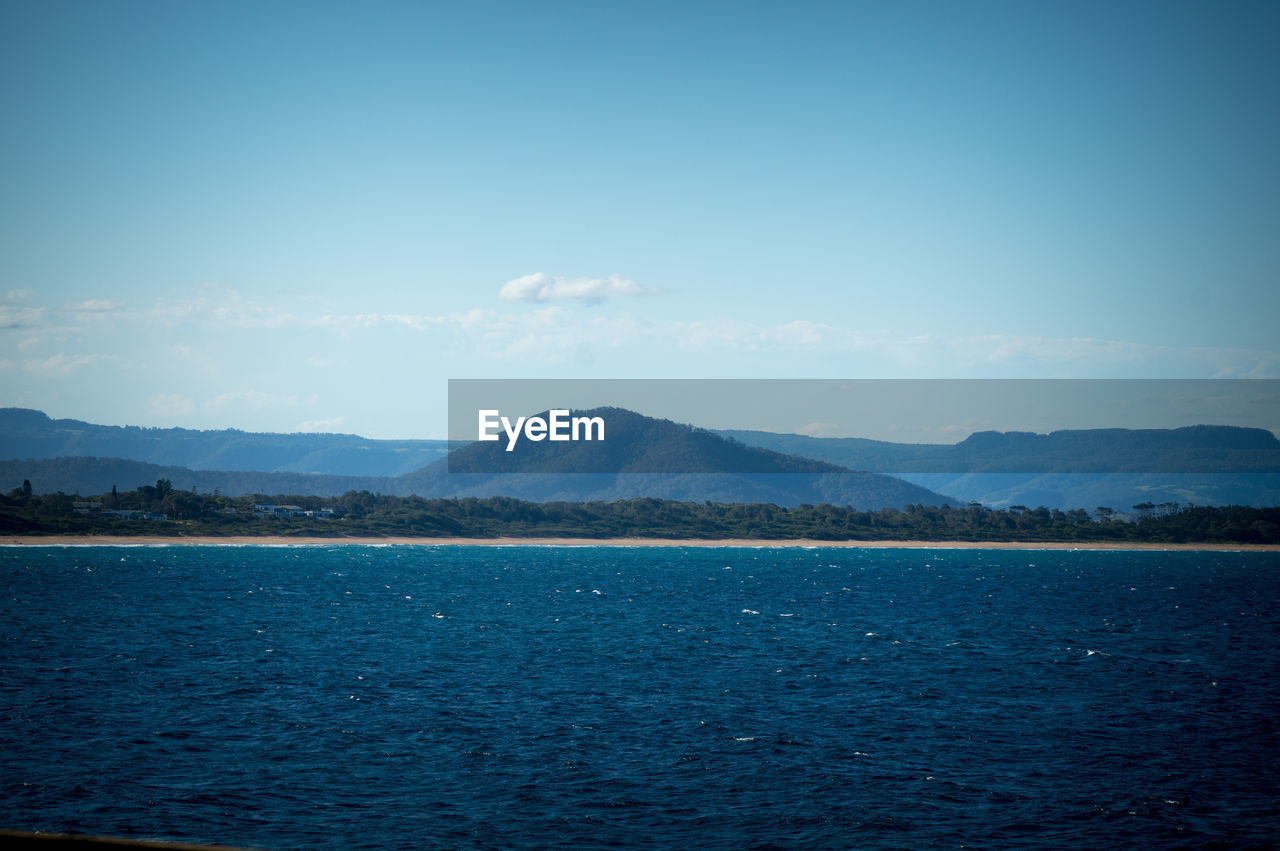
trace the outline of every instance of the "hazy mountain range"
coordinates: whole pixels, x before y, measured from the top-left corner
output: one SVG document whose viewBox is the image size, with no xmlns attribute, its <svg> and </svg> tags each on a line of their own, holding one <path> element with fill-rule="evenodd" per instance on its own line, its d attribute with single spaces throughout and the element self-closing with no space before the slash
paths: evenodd
<svg viewBox="0 0 1280 851">
<path fill-rule="evenodd" d="M 1202 425 L 1171 429 L 1096 429 L 1055 431 L 1048 434 L 986 431 L 974 433 L 957 444 L 902 444 L 858 438 L 823 438 L 758 431 L 728 430 L 718 432 L 747 444 L 864 470 L 893 474 L 910 473 L 1106 473 L 1280 473 L 1280 442 L 1270 431 L 1256 428 Z"/>
<path fill-rule="evenodd" d="M 232 429 L 207 431 L 106 426 L 67 419 L 55 420 L 36 410 L 0 408 L 0 473 L 0 486 L 6 490 L 29 478 L 38 491 L 96 494 L 168 478 L 177 487 L 236 495 L 249 493 L 337 495 L 350 490 L 429 496 L 503 495 L 535 500 L 607 500 L 639 496 L 718 502 L 828 503 L 862 508 L 975 501 L 998 507 L 1020 504 L 1063 509 L 1107 505 L 1123 510 L 1140 503 L 1280 505 L 1280 442 L 1266 430 L 1216 426 L 1161 430 L 1067 430 L 1048 434 L 980 432 L 956 444 L 902 444 L 853 438 L 822 438 L 754 431 L 710 431 L 607 408 L 612 440 L 603 445 L 539 442 L 509 455 L 498 442 L 461 447 L 447 463 L 447 440 L 372 440 L 353 435 L 250 433 Z"/>
<path fill-rule="evenodd" d="M 288 434 L 246 432 L 234 429 L 206 430 L 97 425 L 72 419 L 52 419 L 40 411 L 17 408 L 0 408 L 0 451 L 5 459 L 45 459 L 69 457 L 119 458 L 193 470 L 316 473 L 347 476 L 390 477 L 414 471 L 447 454 L 447 440 L 372 440 L 354 435 L 301 433 Z"/>
<path fill-rule="evenodd" d="M 952 499 L 899 479 L 752 447 L 711 432 L 617 409 L 601 409 L 610 421 L 610 441 L 593 445 L 527 442 L 520 453 L 506 454 L 498 443 L 473 444 L 455 450 L 450 471 L 443 441 L 371 441 L 347 435 L 259 435 L 233 431 L 195 432 L 179 429 L 135 429 L 93 425 L 72 420 L 51 420 L 37 411 L 0 409 L 0 437 L 6 455 L 29 457 L 0 462 L 0 487 L 7 489 L 29 479 L 36 490 L 97 494 L 168 478 L 176 488 L 237 495 L 250 493 L 336 495 L 352 490 L 432 497 L 500 495 L 538 501 L 602 501 L 643 496 L 690 501 L 773 503 L 786 506 L 826 503 L 872 509 L 917 504 L 956 504 Z M 305 474 L 280 469 L 284 465 L 336 463 L 345 470 L 357 453 L 367 453 L 373 469 L 384 469 L 401 453 L 433 453 L 436 459 L 405 474 L 348 476 L 324 472 Z M 194 463 L 247 464 L 283 445 L 273 470 L 198 469 L 178 464 L 158 464 L 148 459 L 185 459 Z M 94 452 L 130 452 L 147 458 L 91 457 Z"/>
<path fill-rule="evenodd" d="M 1108 506 L 1124 512 L 1141 503 L 1280 506 L 1280 442 L 1270 431 L 1253 428 L 1202 425 L 1175 429 L 1114 429 L 1062 430 L 1046 434 L 981 431 L 956 444 L 903 444 L 854 438 L 823 438 L 755 431 L 724 431 L 744 443 L 898 477 L 966 502 L 978 502 L 998 508 L 1020 505 L 1067 509 Z"/>
</svg>

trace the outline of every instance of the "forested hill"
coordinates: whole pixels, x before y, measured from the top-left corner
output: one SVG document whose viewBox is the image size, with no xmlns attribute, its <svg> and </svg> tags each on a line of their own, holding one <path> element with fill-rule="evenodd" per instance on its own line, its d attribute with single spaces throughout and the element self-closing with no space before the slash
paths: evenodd
<svg viewBox="0 0 1280 851">
<path fill-rule="evenodd" d="M 508 437 L 502 434 L 499 440 L 467 444 L 451 453 L 447 462 L 450 473 L 629 473 L 664 474 L 718 473 L 784 474 L 845 473 L 850 470 L 835 464 L 748 445 L 715 432 L 614 407 L 603 407 L 573 412 L 573 417 L 598 421 L 604 425 L 606 440 L 588 439 L 584 428 L 579 440 L 518 440 L 508 448 Z M 548 411 L 533 416 L 548 420 Z"/>
<path fill-rule="evenodd" d="M 728 430 L 719 432 L 743 443 L 859 469 L 885 473 L 1180 473 L 1280 473 L 1280 442 L 1269 430 L 1226 426 L 1200 425 L 1173 429 L 1099 429 L 1054 431 L 1048 434 L 986 431 L 976 433 L 956 444 L 902 444 L 855 438 L 824 438 L 746 430 Z"/>
<path fill-rule="evenodd" d="M 399 492 L 478 497 L 500 495 L 535 501 L 607 501 L 644 497 L 684 501 L 727 503 L 771 503 L 784 506 L 825 503 L 869 509 L 915 504 L 955 505 L 955 500 L 921 486 L 879 474 L 851 471 L 831 464 L 749 447 L 709 431 L 616 408 L 575 411 L 574 416 L 601 418 L 607 424 L 605 442 L 526 442 L 508 453 L 502 441 L 475 443 L 456 450 L 449 458 L 398 479 Z"/>
<path fill-rule="evenodd" d="M 251 433 L 234 429 L 204 430 L 97 425 L 72 419 L 53 419 L 38 410 L 0 407 L 0 457 L 11 460 L 80 457 L 116 458 L 195 470 L 311 473 L 366 477 L 397 476 L 422 467 L 446 455 L 447 440 L 374 440 L 348 434 L 278 433 Z"/>
</svg>

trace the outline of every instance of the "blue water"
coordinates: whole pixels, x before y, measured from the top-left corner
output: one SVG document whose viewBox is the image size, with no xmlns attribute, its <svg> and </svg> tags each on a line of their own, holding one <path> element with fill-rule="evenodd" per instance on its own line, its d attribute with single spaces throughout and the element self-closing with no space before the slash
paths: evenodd
<svg viewBox="0 0 1280 851">
<path fill-rule="evenodd" d="M 151 837 L 279 849 L 512 848 L 1177 847 L 1275 845 L 1280 832 L 1280 554 L 935 550 L 171 546 L 0 549 L 2 678 L 0 689 L 0 828 Z"/>
</svg>

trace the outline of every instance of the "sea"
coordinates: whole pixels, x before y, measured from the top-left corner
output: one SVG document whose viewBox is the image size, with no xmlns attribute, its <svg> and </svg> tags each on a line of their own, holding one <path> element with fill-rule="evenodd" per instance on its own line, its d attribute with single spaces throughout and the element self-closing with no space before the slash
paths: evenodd
<svg viewBox="0 0 1280 851">
<path fill-rule="evenodd" d="M 1238 552 L 748 547 L 172 546 L 1 547 L 0 829 L 135 837 L 272 849 L 419 849 L 1264 848 L 1280 844 L 1280 553 Z"/>
</svg>

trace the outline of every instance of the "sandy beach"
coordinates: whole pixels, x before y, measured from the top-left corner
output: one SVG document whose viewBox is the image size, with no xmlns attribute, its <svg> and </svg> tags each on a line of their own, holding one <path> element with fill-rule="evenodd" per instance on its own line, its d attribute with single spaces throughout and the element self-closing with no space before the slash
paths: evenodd
<svg viewBox="0 0 1280 851">
<path fill-rule="evenodd" d="M 7 536 L 0 539 L 0 546 L 248 545 L 283 546 L 385 545 L 446 546 L 599 546 L 622 547 L 792 547 L 1070 550 L 1256 551 L 1263 552 L 1280 551 L 1280 545 L 1232 544 L 1174 544 L 1123 542 L 1050 542 L 880 541 L 794 539 L 790 540 L 726 539 L 584 538 L 556 537 L 541 538 L 367 537 L 334 538 L 273 536 L 181 537 L 155 536 L 91 536 L 51 535 L 47 536 Z"/>
</svg>

